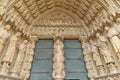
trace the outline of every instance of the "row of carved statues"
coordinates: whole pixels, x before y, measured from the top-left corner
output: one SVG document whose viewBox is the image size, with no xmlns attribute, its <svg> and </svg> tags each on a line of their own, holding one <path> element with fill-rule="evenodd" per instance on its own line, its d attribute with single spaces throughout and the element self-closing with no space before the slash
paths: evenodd
<svg viewBox="0 0 120 80">
<path fill-rule="evenodd" d="M 107 76 L 111 74 L 119 74 L 116 79 L 110 77 L 101 79 L 95 79 L 98 80 L 119 80 L 120 78 L 120 73 L 119 75 L 120 71 L 120 19 L 119 17 L 117 20 L 118 23 L 119 22 L 119 24 L 117 23 L 117 24 L 115 23 L 108 26 L 108 24 L 103 27 L 103 30 L 105 31 L 99 31 L 101 30 L 96 31 L 96 33 L 92 36 L 85 41 L 82 41 L 82 45 L 83 51 L 85 57 L 86 65 L 88 71 L 88 75 L 91 79 L 97 77 L 103 76 Z M 92 64 L 94 65 L 91 65 Z"/>
<path fill-rule="evenodd" d="M 26 37 L 22 35 L 22 33 L 18 31 L 13 30 L 15 31 L 13 31 L 11 26 L 9 25 L 1 25 L 0 28 L 0 75 L 9 76 L 20 78 L 23 77 L 21 78 L 25 78 L 27 75 L 27 79 L 30 75 L 30 72 L 29 72 L 31 68 L 31 65 L 33 57 L 35 45 L 34 41 L 30 41 L 29 38 Z M 14 35 L 11 33 L 14 32 Z M 24 67 L 23 65 L 24 63 Z"/>
</svg>

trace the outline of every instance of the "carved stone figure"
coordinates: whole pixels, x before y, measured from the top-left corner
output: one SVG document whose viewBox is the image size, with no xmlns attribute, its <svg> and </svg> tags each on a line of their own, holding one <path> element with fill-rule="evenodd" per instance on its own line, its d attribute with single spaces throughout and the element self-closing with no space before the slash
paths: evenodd
<svg viewBox="0 0 120 80">
<path fill-rule="evenodd" d="M 110 12 L 113 13 L 111 14 L 115 16 L 116 12 L 119 12 L 119 8 L 116 4 L 115 0 L 105 0 L 109 6 Z M 119 2 L 119 1 L 118 0 L 118 2 Z"/>
<path fill-rule="evenodd" d="M 64 67 L 64 63 L 62 62 L 61 61 L 58 65 L 58 63 L 54 63 L 53 66 L 54 69 L 57 69 L 53 71 L 53 75 L 56 80 L 58 79 L 62 79 L 63 80 L 65 76 L 65 72 L 63 71 Z"/>
<path fill-rule="evenodd" d="M 84 59 L 86 62 L 91 61 L 91 57 L 88 53 L 88 55 L 86 55 L 85 54 Z"/>
<path fill-rule="evenodd" d="M 118 69 L 116 65 L 112 63 L 111 63 L 108 65 L 110 73 L 113 74 L 118 72 Z"/>
<path fill-rule="evenodd" d="M 114 61 L 112 55 L 111 55 L 109 47 L 107 42 L 107 38 L 103 36 L 101 36 L 99 32 L 95 34 L 97 35 L 96 36 L 98 39 L 99 48 L 100 52 L 103 56 L 105 60 L 105 64 L 106 63 L 108 64 L 112 62 L 113 64 Z"/>
<path fill-rule="evenodd" d="M 12 70 L 13 73 L 17 73 L 17 75 L 20 71 L 21 66 L 25 55 L 26 45 L 28 41 L 26 40 L 22 41 L 24 42 L 19 46 L 19 49 L 18 54 L 16 59 L 15 64 Z"/>
<path fill-rule="evenodd" d="M 10 35 L 8 31 L 10 30 L 11 26 L 9 25 L 7 25 L 3 28 L 5 29 L 0 30 L 0 55 L 2 52 L 2 50 L 6 41 L 9 36 Z"/>
<path fill-rule="evenodd" d="M 57 38 L 56 36 L 54 47 L 54 55 L 53 62 L 54 60 L 53 67 L 53 71 L 52 75 L 54 79 L 55 80 L 63 80 L 65 77 L 64 64 L 64 54 L 63 50 L 64 46 L 61 40 L 61 38 L 59 35 Z"/>
<path fill-rule="evenodd" d="M 19 36 L 20 38 L 21 33 L 19 32 L 18 31 L 15 35 L 10 38 L 6 52 L 2 60 L 2 65 L 4 66 L 5 65 L 9 66 L 11 63 L 13 59 L 16 52 L 17 43 Z"/>
<path fill-rule="evenodd" d="M 103 65 L 101 59 L 100 60 L 100 55 L 98 49 L 97 43 L 96 43 L 92 41 L 94 40 L 90 39 L 91 48 L 91 52 L 93 56 L 93 60 L 95 61 L 96 66 L 100 66 Z"/>
<path fill-rule="evenodd" d="M 101 75 L 102 76 L 106 74 L 106 72 L 104 66 L 100 66 L 98 67 L 99 75 Z"/>
<path fill-rule="evenodd" d="M 91 78 L 95 76 L 94 71 L 93 69 L 89 69 L 88 72 L 88 77 L 90 77 Z"/>
<path fill-rule="evenodd" d="M 89 50 L 88 52 L 89 49 L 89 45 L 88 47 L 89 44 L 86 42 L 85 41 L 82 45 L 83 53 L 85 55 L 89 54 Z"/>
<path fill-rule="evenodd" d="M 107 26 L 106 25 L 105 30 L 109 31 L 107 33 L 107 37 L 108 37 L 114 49 L 116 54 L 117 54 L 118 59 L 120 60 L 120 38 L 118 37 L 119 33 L 116 29 L 115 27 L 110 28 Z"/>
<path fill-rule="evenodd" d="M 2 16 L 4 12 L 5 12 L 9 2 L 9 0 L 1 0 L 0 3 L 0 13 Z"/>
</svg>

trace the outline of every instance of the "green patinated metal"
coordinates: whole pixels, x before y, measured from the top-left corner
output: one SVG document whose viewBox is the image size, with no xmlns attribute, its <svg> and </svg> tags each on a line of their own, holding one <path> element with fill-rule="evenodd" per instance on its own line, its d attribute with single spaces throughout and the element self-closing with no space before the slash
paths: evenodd
<svg viewBox="0 0 120 80">
<path fill-rule="evenodd" d="M 54 45 L 53 40 L 39 40 L 36 45 L 34 59 L 33 61 L 31 73 L 30 80 L 53 80 L 52 76 L 52 72 L 53 58 L 52 60 L 53 56 L 53 47 Z M 65 64 L 65 71 L 66 75 L 65 80 L 88 80 L 87 76 L 87 72 L 85 68 L 85 64 L 83 59 L 83 55 L 80 42 L 78 41 L 80 40 L 65 40 L 64 42 Z"/>
</svg>

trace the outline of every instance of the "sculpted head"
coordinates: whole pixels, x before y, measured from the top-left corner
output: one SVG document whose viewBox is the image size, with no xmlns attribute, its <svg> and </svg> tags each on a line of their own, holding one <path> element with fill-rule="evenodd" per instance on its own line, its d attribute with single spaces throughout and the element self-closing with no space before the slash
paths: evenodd
<svg viewBox="0 0 120 80">
<path fill-rule="evenodd" d="M 96 34 L 97 39 L 100 35 L 100 33 L 98 31 Z"/>
<path fill-rule="evenodd" d="M 7 25 L 3 28 L 6 30 L 10 30 L 11 28 L 11 26 L 9 25 Z"/>
<path fill-rule="evenodd" d="M 24 44 L 28 43 L 28 40 L 24 40 L 23 43 L 26 43 Z"/>
<path fill-rule="evenodd" d="M 116 22 L 119 23 L 120 23 L 120 17 L 118 18 L 117 18 Z"/>
<path fill-rule="evenodd" d="M 89 41 L 91 44 L 93 42 L 91 38 Z"/>
<path fill-rule="evenodd" d="M 18 32 L 17 31 L 16 36 L 20 37 L 18 36 L 21 36 L 21 34 L 22 33 Z"/>
<path fill-rule="evenodd" d="M 107 31 L 110 29 L 108 28 L 110 27 L 106 26 L 103 28 Z"/>
</svg>

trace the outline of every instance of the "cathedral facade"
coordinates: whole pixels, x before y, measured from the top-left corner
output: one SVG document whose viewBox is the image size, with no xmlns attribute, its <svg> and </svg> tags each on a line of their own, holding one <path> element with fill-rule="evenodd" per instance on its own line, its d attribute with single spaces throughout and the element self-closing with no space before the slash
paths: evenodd
<svg viewBox="0 0 120 80">
<path fill-rule="evenodd" d="M 120 0 L 0 0 L 0 80 L 120 80 Z"/>
</svg>

